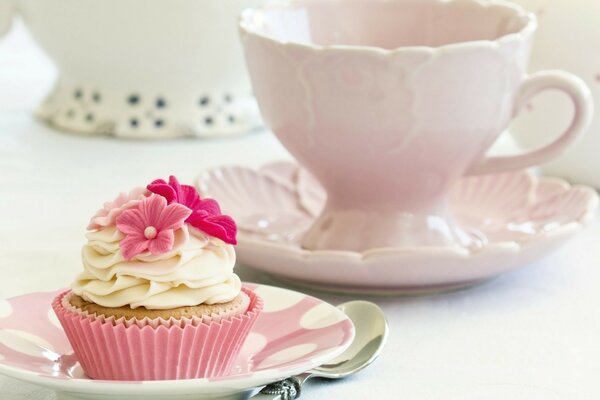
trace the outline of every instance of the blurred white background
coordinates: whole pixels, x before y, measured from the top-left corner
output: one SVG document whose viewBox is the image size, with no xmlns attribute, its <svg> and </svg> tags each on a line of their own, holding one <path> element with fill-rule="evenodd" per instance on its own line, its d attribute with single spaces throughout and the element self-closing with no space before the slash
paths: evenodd
<svg viewBox="0 0 600 400">
<path fill-rule="evenodd" d="M 600 224 L 596 224 L 551 258 L 471 290 L 428 297 L 402 298 L 367 298 L 379 303 L 387 313 L 391 330 L 388 346 L 375 364 L 349 380 L 333 383 L 318 382 L 305 389 L 303 399 L 382 399 L 539 400 L 572 399 L 595 400 L 600 397 L 597 381 L 600 374 L 600 267 Z M 262 133 L 225 140 L 181 140 L 165 142 L 116 141 L 106 138 L 86 138 L 55 132 L 34 120 L 30 112 L 49 89 L 54 75 L 53 68 L 32 42 L 20 24 L 0 44 L 0 298 L 41 290 L 52 290 L 67 286 L 80 268 L 80 251 L 88 218 L 105 201 L 117 193 L 159 177 L 175 174 L 183 181 L 191 181 L 206 167 L 233 162 L 255 167 L 269 160 L 289 157 L 270 134 Z M 55 393 L 0 377 L 0 398 L 4 400 L 55 400 Z M 272 283 L 270 279 L 240 266 L 239 273 L 244 279 Z M 351 297 L 316 294 L 335 304 Z"/>
</svg>

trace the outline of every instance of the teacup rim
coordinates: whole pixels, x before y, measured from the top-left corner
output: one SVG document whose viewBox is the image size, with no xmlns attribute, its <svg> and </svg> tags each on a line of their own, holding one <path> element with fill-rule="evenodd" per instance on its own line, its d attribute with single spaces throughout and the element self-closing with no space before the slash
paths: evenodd
<svg viewBox="0 0 600 400">
<path fill-rule="evenodd" d="M 251 26 L 250 16 L 257 12 L 273 9 L 289 9 L 309 2 L 321 2 L 327 0 L 302 0 L 297 2 L 269 3 L 245 9 L 239 17 L 238 26 L 241 34 L 257 37 L 282 47 L 294 47 L 317 52 L 339 51 L 348 52 L 367 52 L 376 54 L 393 56 L 397 54 L 416 53 L 424 53 L 429 55 L 451 51 L 462 50 L 484 47 L 497 48 L 507 43 L 515 41 L 519 42 L 533 34 L 537 29 L 538 25 L 537 16 L 520 5 L 503 0 L 431 0 L 436 3 L 445 4 L 465 2 L 472 3 L 484 8 L 495 7 L 508 8 L 515 12 L 516 16 L 524 20 L 525 24 L 520 30 L 502 35 L 494 39 L 486 39 L 470 40 L 446 44 L 438 46 L 402 46 L 390 49 L 375 46 L 359 45 L 344 45 L 340 44 L 330 45 L 322 45 L 297 41 L 283 40 L 273 35 L 261 31 Z"/>
</svg>

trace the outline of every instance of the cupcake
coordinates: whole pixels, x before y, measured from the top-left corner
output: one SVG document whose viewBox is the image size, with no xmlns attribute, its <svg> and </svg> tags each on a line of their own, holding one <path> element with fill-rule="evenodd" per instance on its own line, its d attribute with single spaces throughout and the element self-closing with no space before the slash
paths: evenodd
<svg viewBox="0 0 600 400">
<path fill-rule="evenodd" d="M 229 216 L 223 215 L 217 202 L 211 199 L 201 199 L 194 186 L 180 184 L 174 176 L 169 181 L 155 180 L 146 187 L 120 194 L 114 201 L 106 203 L 92 218 L 88 227 L 87 241 L 82 250 L 83 270 L 71 285 L 71 289 L 56 296 L 52 305 L 83 369 L 90 378 L 109 380 L 155 380 L 206 378 L 227 375 L 262 307 L 262 300 L 252 291 L 243 287 L 233 269 L 235 264 L 236 224 Z"/>
</svg>

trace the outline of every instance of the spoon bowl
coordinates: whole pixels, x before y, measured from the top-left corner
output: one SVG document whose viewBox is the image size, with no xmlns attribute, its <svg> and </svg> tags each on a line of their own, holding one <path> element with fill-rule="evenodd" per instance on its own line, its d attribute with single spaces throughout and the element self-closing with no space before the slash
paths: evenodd
<svg viewBox="0 0 600 400">
<path fill-rule="evenodd" d="M 388 327 L 383 312 L 378 306 L 373 303 L 365 301 L 353 301 L 339 304 L 338 308 L 344 312 L 352 321 L 356 330 L 356 335 L 354 340 L 348 349 L 340 355 L 326 364 L 324 364 L 309 371 L 310 375 L 331 379 L 336 379 L 345 377 L 361 370 L 373 362 L 379 355 L 387 339 L 388 331 Z"/>
<path fill-rule="evenodd" d="M 327 363 L 306 372 L 266 386 L 254 399 L 258 400 L 267 399 L 278 399 L 291 400 L 300 397 L 303 384 L 309 379 L 315 377 L 330 379 L 340 379 L 360 371 L 369 365 L 377 358 L 386 342 L 388 334 L 388 326 L 383 312 L 376 304 L 365 301 L 351 301 L 337 305 L 352 321 L 355 327 L 355 338 L 349 347 L 341 354 Z"/>
</svg>

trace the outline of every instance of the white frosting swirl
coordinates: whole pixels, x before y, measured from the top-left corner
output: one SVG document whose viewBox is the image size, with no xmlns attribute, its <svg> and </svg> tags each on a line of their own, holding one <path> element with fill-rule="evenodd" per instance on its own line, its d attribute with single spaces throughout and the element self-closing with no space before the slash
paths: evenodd
<svg viewBox="0 0 600 400">
<path fill-rule="evenodd" d="M 233 247 L 216 238 L 207 236 L 195 228 L 185 225 L 175 232 L 175 241 L 172 251 L 155 256 L 147 252 L 138 255 L 130 261 L 125 260 L 118 245 L 124 236 L 113 226 L 87 233 L 88 242 L 84 245 L 82 253 L 84 271 L 78 275 L 72 286 L 73 292 L 87 301 L 107 307 L 118 307 L 128 305 L 132 308 L 144 307 L 150 309 L 166 309 L 203 304 L 225 303 L 234 299 L 242 289 L 239 277 L 233 273 L 235 262 L 235 253 Z"/>
</svg>

